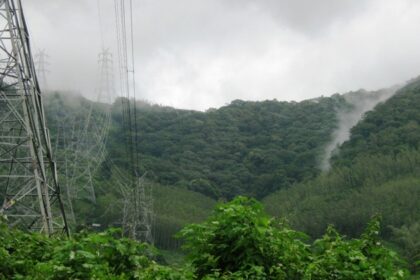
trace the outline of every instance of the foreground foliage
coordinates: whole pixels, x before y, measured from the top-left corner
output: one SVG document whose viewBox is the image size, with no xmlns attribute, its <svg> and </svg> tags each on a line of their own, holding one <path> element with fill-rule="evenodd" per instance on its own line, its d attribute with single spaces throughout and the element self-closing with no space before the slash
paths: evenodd
<svg viewBox="0 0 420 280">
<path fill-rule="evenodd" d="M 137 271 L 147 269 L 153 264 L 152 259 L 155 253 L 151 247 L 126 238 L 116 238 L 120 233 L 116 230 L 111 230 L 101 233 L 88 233 L 76 234 L 70 239 L 58 238 L 48 238 L 43 235 L 34 233 L 30 234 L 8 228 L 3 222 L 0 226 L 0 279 L 118 279 L 128 279 L 136 277 Z"/>
<path fill-rule="evenodd" d="M 347 240 L 330 227 L 324 236 L 311 244 L 307 242 L 304 234 L 293 230 L 283 223 L 277 225 L 264 213 L 260 204 L 252 199 L 238 197 L 229 203 L 218 206 L 211 217 L 204 223 L 187 226 L 178 234 L 184 239 L 189 261 L 183 268 L 177 269 L 157 264 L 154 260 L 158 254 L 151 246 L 121 237 L 119 230 L 109 230 L 102 233 L 76 234 L 70 239 L 50 238 L 37 234 L 26 233 L 8 228 L 4 222 L 0 223 L 0 279 L 177 279 L 181 280 L 196 279 L 351 279 L 406 279 L 408 275 L 396 253 L 384 247 L 378 238 L 379 228 L 378 218 L 373 220 L 359 239 Z"/>
<path fill-rule="evenodd" d="M 230 203 L 219 206 L 205 223 L 189 226 L 182 230 L 180 235 L 186 239 L 185 247 L 189 253 L 189 258 L 196 270 L 196 274 L 199 279 L 337 279 L 405 279 L 407 272 L 400 268 L 401 262 L 396 253 L 384 247 L 379 239 L 379 218 L 373 219 L 359 239 L 347 239 L 340 235 L 334 228 L 330 227 L 322 237 L 311 244 L 307 242 L 304 234 L 293 230 L 283 223 L 277 225 L 264 213 L 260 204 L 254 200 L 242 197 L 238 197 Z"/>
</svg>

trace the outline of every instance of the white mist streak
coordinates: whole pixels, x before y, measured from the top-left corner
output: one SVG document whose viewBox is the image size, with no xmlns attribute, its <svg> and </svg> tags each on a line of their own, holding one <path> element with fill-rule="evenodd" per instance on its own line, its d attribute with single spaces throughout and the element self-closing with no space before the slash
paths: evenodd
<svg viewBox="0 0 420 280">
<path fill-rule="evenodd" d="M 326 171 L 330 169 L 330 160 L 333 155 L 338 152 L 339 146 L 350 138 L 350 129 L 354 126 L 362 119 L 365 113 L 373 109 L 378 103 L 386 101 L 389 98 L 401 87 L 395 86 L 393 87 L 373 92 L 368 92 L 364 90 L 360 90 L 356 92 L 351 92 L 344 95 L 345 101 L 351 105 L 351 109 L 344 109 L 340 111 L 337 111 L 338 119 L 338 127 L 332 134 L 332 141 L 326 146 L 320 166 L 321 170 Z"/>
</svg>

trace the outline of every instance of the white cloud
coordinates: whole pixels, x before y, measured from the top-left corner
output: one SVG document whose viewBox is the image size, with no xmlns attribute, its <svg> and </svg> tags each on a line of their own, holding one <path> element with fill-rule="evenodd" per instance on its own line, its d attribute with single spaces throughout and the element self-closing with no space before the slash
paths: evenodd
<svg viewBox="0 0 420 280">
<path fill-rule="evenodd" d="M 415 34 L 420 23 L 420 2 L 413 0 L 370 0 L 362 1 L 344 0 L 300 1 L 272 0 L 228 0 L 142 0 L 133 2 L 135 6 L 135 44 L 138 96 L 154 102 L 185 108 L 203 109 L 220 106 L 234 99 L 257 100 L 268 99 L 297 100 L 363 88 L 374 89 L 398 83 L 420 74 L 420 38 Z M 50 84 L 57 88 L 79 89 L 91 97 L 95 87 L 96 57 L 100 47 L 97 0 L 42 0 L 34 1 L 24 0 L 31 32 L 37 48 L 44 48 L 50 53 L 51 67 Z M 112 0 L 100 0 L 105 45 L 115 46 Z"/>
</svg>

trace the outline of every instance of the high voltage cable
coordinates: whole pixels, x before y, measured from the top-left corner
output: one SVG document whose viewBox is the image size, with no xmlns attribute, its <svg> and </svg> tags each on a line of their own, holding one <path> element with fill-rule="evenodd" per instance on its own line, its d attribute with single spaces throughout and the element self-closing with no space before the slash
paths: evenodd
<svg viewBox="0 0 420 280">
<path fill-rule="evenodd" d="M 139 167 L 138 148 L 138 132 L 136 106 L 136 92 L 135 73 L 135 69 L 134 48 L 134 41 L 133 20 L 133 5 L 132 0 L 130 0 L 130 16 L 131 36 L 131 40 L 132 60 L 132 73 L 133 93 L 133 98 L 134 102 L 133 106 L 134 114 L 134 121 L 135 139 L 134 139 L 136 154 L 136 164 L 137 168 Z"/>
<path fill-rule="evenodd" d="M 101 44 L 101 48 L 104 49 L 104 39 L 103 24 L 101 12 L 100 5 L 100 0 L 97 0 L 97 8 L 98 14 L 99 26 L 100 36 Z"/>
<path fill-rule="evenodd" d="M 124 230 L 130 237 L 136 239 L 140 237 L 142 241 L 153 242 L 152 229 L 153 212 L 152 208 L 153 200 L 151 193 L 146 193 L 144 178 L 146 174 L 139 174 L 138 134 L 136 102 L 135 68 L 134 47 L 133 1 L 129 0 L 127 6 L 125 0 L 114 0 L 114 6 L 115 14 L 119 70 L 121 81 L 121 94 L 126 98 L 122 98 L 123 125 L 127 134 L 126 136 L 128 156 L 131 164 L 130 168 L 132 173 L 131 180 L 131 188 L 120 184 L 120 189 L 124 199 L 123 216 L 123 226 Z"/>
<path fill-rule="evenodd" d="M 131 96 L 130 95 L 129 68 L 128 61 L 128 48 L 127 39 L 126 16 L 126 11 L 125 0 L 121 0 L 121 18 L 122 38 L 124 61 L 123 61 L 125 68 L 125 76 L 127 104 L 126 108 L 128 116 L 128 120 L 129 132 L 130 132 L 129 137 L 130 159 L 131 157 L 133 171 L 133 175 L 136 175 L 137 168 L 136 163 L 137 162 L 133 154 L 138 152 L 133 150 L 135 148 L 133 136 L 133 124 L 131 108 L 130 103 Z"/>
<path fill-rule="evenodd" d="M 126 100 L 122 102 L 123 110 L 123 121 L 128 132 L 127 142 L 133 175 L 138 178 L 138 166 L 139 168 L 137 136 L 138 132 L 137 122 L 136 103 L 135 80 L 134 46 L 133 11 L 132 0 L 129 4 L 129 9 L 128 22 L 127 19 L 127 8 L 124 0 L 114 0 L 114 7 L 116 15 L 117 43 L 121 82 L 122 84 L 121 89 L 123 90 L 122 94 L 125 94 Z M 129 46 L 127 37 L 129 35 L 131 51 L 131 65 L 129 65 Z M 131 99 L 134 101 L 133 107 L 131 107 Z M 127 24 L 129 24 L 129 34 L 127 31 Z"/>
<path fill-rule="evenodd" d="M 123 57 L 121 44 L 122 40 L 122 36 L 121 33 L 122 31 L 120 27 L 121 23 L 120 16 L 120 6 L 118 0 L 114 0 L 114 6 L 116 30 L 117 44 L 117 48 L 118 68 L 118 72 L 120 77 L 120 81 L 119 85 L 120 87 L 120 91 L 123 96 L 126 94 L 125 85 L 126 87 L 125 79 L 123 62 L 122 55 Z M 128 132 L 129 130 L 127 119 L 127 115 L 125 103 L 124 98 L 121 98 L 122 113 L 123 121 L 123 127 L 124 131 Z M 127 156 L 130 154 L 129 147 L 129 140 L 125 134 L 125 139 L 126 143 L 125 148 Z"/>
</svg>

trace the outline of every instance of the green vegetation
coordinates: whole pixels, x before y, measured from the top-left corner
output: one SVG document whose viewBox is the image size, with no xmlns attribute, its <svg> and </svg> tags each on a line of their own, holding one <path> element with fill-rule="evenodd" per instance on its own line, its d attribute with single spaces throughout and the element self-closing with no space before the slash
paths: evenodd
<svg viewBox="0 0 420 280">
<path fill-rule="evenodd" d="M 121 238 L 116 238 L 118 231 L 112 230 L 96 234 L 88 234 L 84 233 L 75 235 L 70 239 L 56 238 L 48 238 L 43 235 L 32 233 L 25 233 L 18 230 L 10 230 L 1 220 L 0 225 L 0 279 L 134 279 L 138 269 L 146 269 L 153 265 L 152 259 L 154 255 L 152 248 L 145 244 L 141 244 L 129 239 Z"/>
<path fill-rule="evenodd" d="M 245 193 L 254 196 L 261 197 L 277 189 L 290 186 L 295 182 L 313 177 L 320 172 L 317 167 L 319 157 L 335 125 L 335 110 L 345 105 L 344 99 L 337 95 L 332 98 L 322 98 L 299 103 L 270 101 L 260 102 L 249 102 L 235 101 L 230 105 L 217 110 L 211 110 L 205 113 L 189 111 L 138 103 L 139 144 L 141 172 L 147 171 L 153 184 L 156 217 L 154 230 L 155 242 L 160 248 L 169 249 L 179 248 L 181 241 L 173 239 L 173 235 L 188 223 L 199 222 L 206 218 L 215 202 L 213 198 L 222 199 Z M 109 226 L 118 226 L 121 220 L 122 199 L 114 166 L 126 171 L 129 163 L 125 147 L 125 132 L 122 125 L 121 100 L 116 100 L 112 108 L 112 121 L 107 142 L 107 162 L 100 167 L 94 179 L 94 183 L 97 195 L 96 204 L 81 193 L 79 199 L 74 203 L 76 225 L 100 224 L 105 228 Z M 87 117 L 89 108 L 93 106 L 92 117 L 100 128 L 103 104 L 92 102 L 80 97 L 56 93 L 46 97 L 46 110 L 53 143 L 60 137 L 60 121 L 65 120 L 64 124 L 70 129 L 73 121 L 79 130 L 83 129 L 83 123 Z M 71 177 L 66 178 L 61 163 L 61 182 L 64 187 L 68 180 L 72 186 L 76 183 Z M 57 142 L 56 153 L 59 158 L 63 158 L 62 142 Z"/>
<path fill-rule="evenodd" d="M 215 201 L 199 193 L 194 192 L 176 187 L 161 186 L 155 183 L 151 183 L 153 199 L 153 208 L 154 212 L 153 231 L 154 242 L 159 248 L 169 250 L 180 249 L 181 241 L 174 238 L 174 235 L 183 227 L 187 224 L 192 223 L 199 222 L 206 219 L 214 206 Z M 113 177 L 107 182 L 100 182 L 96 183 L 102 188 L 98 188 L 98 197 L 96 205 L 87 200 L 79 201 L 76 206 L 79 225 L 83 224 L 87 226 L 93 223 L 101 224 L 101 228 L 105 229 L 108 227 L 119 226 L 122 219 L 122 200 L 117 188 L 112 188 L 112 184 L 117 185 Z"/>
<path fill-rule="evenodd" d="M 190 223 L 196 223 L 205 220 L 211 211 L 215 204 L 215 201 L 198 193 L 171 187 L 158 186 L 154 188 L 154 209 L 156 214 L 156 218 L 154 222 L 154 237 L 156 244 L 159 244 L 159 248 L 172 249 L 177 249 L 181 246 L 181 241 L 174 238 L 174 236 L 181 228 Z"/>
<path fill-rule="evenodd" d="M 274 216 L 286 217 L 294 227 L 305 232 L 314 237 L 320 236 L 329 224 L 333 224 L 340 231 L 351 236 L 356 236 L 362 232 L 364 226 L 369 220 L 372 215 L 379 214 L 383 217 L 383 237 L 392 241 L 395 237 L 390 226 L 397 228 L 411 225 L 420 219 L 420 206 L 418 202 L 420 195 L 420 180 L 418 176 L 420 169 L 420 152 L 407 152 L 397 156 L 365 157 L 350 167 L 338 167 L 312 181 L 296 185 L 292 188 L 280 191 L 267 197 L 264 201 L 267 211 Z M 413 242 L 419 242 L 419 235 L 413 237 Z M 409 249 L 404 250 L 404 254 L 411 254 Z M 412 258 L 413 272 L 414 270 L 414 262 Z M 414 168 L 411 164 L 415 164 L 416 168 Z"/>
<path fill-rule="evenodd" d="M 337 95 L 331 98 L 304 101 L 299 103 L 270 101 L 256 102 L 233 101 L 230 105 L 206 112 L 187 111 L 155 106 L 138 106 L 138 144 L 142 171 L 153 171 L 159 184 L 177 186 L 198 192 L 213 198 L 223 198 L 227 199 L 243 194 L 260 198 L 276 190 L 313 177 L 319 173 L 318 164 L 319 158 L 336 125 L 335 109 L 345 105 L 344 99 Z M 114 129 L 110 136 L 108 148 L 111 156 L 119 166 L 127 166 L 126 152 L 120 147 L 125 140 L 119 101 L 114 104 Z"/>
<path fill-rule="evenodd" d="M 323 173 L 318 169 L 323 153 L 339 123 L 337 112 L 351 112 L 354 108 L 350 100 L 364 99 L 364 91 L 349 93 L 346 98 L 339 95 L 300 102 L 279 102 L 275 101 L 253 102 L 235 101 L 224 107 L 203 112 L 181 110 L 142 103 L 137 104 L 139 152 L 141 172 L 148 172 L 155 203 L 155 221 L 154 234 L 157 247 L 167 250 L 164 254 L 179 266 L 177 249 L 184 243 L 190 252 L 188 260 L 195 269 L 185 268 L 176 272 L 170 267 L 152 266 L 155 273 L 194 273 L 207 279 L 218 277 L 227 279 L 260 277 L 258 273 L 276 279 L 288 278 L 306 279 L 302 271 L 271 267 L 272 263 L 286 257 L 276 246 L 280 243 L 297 245 L 295 257 L 310 252 L 299 263 L 306 273 L 312 269 L 311 279 L 328 279 L 326 267 L 335 268 L 341 272 L 347 269 L 345 262 L 333 263 L 339 255 L 329 255 L 320 248 L 332 240 L 344 251 L 354 251 L 355 255 L 367 253 L 359 247 L 366 236 L 365 227 L 376 214 L 382 217 L 381 237 L 387 246 L 394 249 L 407 260 L 409 269 L 414 273 L 419 272 L 420 236 L 419 230 L 420 212 L 420 145 L 420 80 L 413 80 L 400 90 L 391 98 L 366 114 L 358 124 L 352 128 L 350 139 L 338 148 L 331 161 L 331 170 Z M 112 121 L 106 149 L 112 165 L 102 164 L 94 179 L 97 195 L 96 205 L 86 199 L 78 200 L 75 207 L 78 224 L 100 223 L 103 227 L 118 226 L 121 219 L 121 196 L 113 166 L 126 171 L 129 164 L 124 146 L 125 132 L 122 125 L 121 99 L 112 104 Z M 260 262 L 245 264 L 255 252 L 246 252 L 244 258 L 234 258 L 239 264 L 227 264 L 235 268 L 225 270 L 225 264 L 219 265 L 221 259 L 225 260 L 232 251 L 221 243 L 224 250 L 208 246 L 217 246 L 208 239 L 218 231 L 230 232 L 232 240 L 245 235 L 240 226 L 235 234 L 231 232 L 236 216 L 227 217 L 221 207 L 203 225 L 186 227 L 182 232 L 185 241 L 173 239 L 173 235 L 186 225 L 207 219 L 216 200 L 224 201 L 243 194 L 262 200 L 269 214 L 281 218 L 286 218 L 290 227 L 308 234 L 308 240 L 302 238 L 302 234 L 282 225 L 278 227 L 258 210 L 258 206 L 248 201 L 249 205 L 229 204 L 227 208 L 243 207 L 256 214 L 245 219 L 266 225 L 263 236 L 255 235 L 250 240 L 261 242 L 264 254 L 256 257 Z M 50 128 L 53 140 L 57 133 L 51 112 L 67 112 L 77 119 L 82 117 L 89 106 L 93 105 L 96 112 L 101 112 L 105 105 L 91 102 L 81 98 L 74 100 L 57 95 L 47 98 Z M 349 240 L 340 236 L 330 227 L 331 223 L 337 231 L 353 239 Z M 223 230 L 216 226 L 224 219 L 228 222 Z M 202 252 L 207 252 L 217 259 L 206 259 Z M 380 90 L 366 99 L 375 99 Z M 365 273 L 360 279 L 371 279 Z M 268 231 L 271 239 L 264 238 Z M 374 221 L 370 228 L 378 226 Z M 348 279 L 343 275 L 336 279 Z M 313 244 L 306 241 L 317 239 Z M 286 238 L 284 232 L 292 234 Z"/>
<path fill-rule="evenodd" d="M 292 225 L 314 237 L 320 236 L 328 224 L 334 224 L 341 232 L 356 237 L 373 214 L 380 214 L 383 218 L 383 229 L 382 236 L 392 243 L 398 245 L 403 254 L 411 262 L 411 269 L 414 273 L 419 270 L 419 252 L 420 236 L 417 232 L 417 225 L 420 218 L 420 177 L 420 151 L 418 150 L 420 141 L 420 109 L 418 105 L 420 101 L 420 81 L 415 81 L 398 91 L 396 95 L 367 114 L 352 130 L 351 138 L 340 147 L 340 151 L 333 159 L 333 166 L 330 172 L 321 175 L 316 179 L 298 184 L 286 190 L 282 190 L 267 197 L 264 202 L 268 211 L 275 216 L 287 217 Z"/>
<path fill-rule="evenodd" d="M 82 179 L 86 180 L 87 175 L 78 180 L 74 180 L 65 170 L 64 156 L 67 157 L 69 167 L 72 161 L 80 161 L 82 157 L 74 154 L 73 148 L 77 148 L 79 153 L 83 153 L 83 147 L 90 147 L 90 141 L 94 142 L 96 138 L 90 139 L 91 130 L 87 130 L 87 137 L 83 138 L 89 143 L 77 142 L 79 135 L 73 135 L 71 131 L 85 131 L 86 120 L 89 113 L 92 122 L 96 122 L 96 129 L 101 127 L 105 119 L 104 114 L 105 105 L 93 102 L 81 97 L 70 94 L 66 96 L 59 93 L 54 93 L 47 96 L 45 104 L 47 111 L 48 122 L 51 132 L 53 145 L 56 149 L 55 153 L 59 161 L 60 182 L 64 190 L 69 186 L 73 186 L 83 183 Z M 153 233 L 156 245 L 163 249 L 179 249 L 181 242 L 173 237 L 185 224 L 202 221 L 207 217 L 215 203 L 213 199 L 196 192 L 190 191 L 186 187 L 176 186 L 165 186 L 158 183 L 154 174 L 153 170 L 149 170 L 151 175 L 149 182 L 151 186 L 154 203 L 154 220 Z M 129 180 L 130 175 L 125 172 L 124 164 L 119 164 L 120 171 L 115 170 L 116 165 L 110 162 L 119 161 L 108 156 L 106 160 L 99 168 L 93 179 L 93 185 L 95 186 L 96 198 L 95 202 L 89 197 L 84 189 L 78 193 L 78 199 L 73 201 L 73 208 L 75 212 L 75 219 L 69 215 L 69 219 L 74 229 L 89 228 L 92 223 L 100 224 L 102 229 L 121 225 L 123 204 L 122 195 L 119 187 L 121 183 L 121 175 L 117 176 L 119 171 L 123 173 L 123 179 Z M 124 139 L 116 146 L 123 154 L 125 150 Z M 110 128 L 111 132 L 117 129 L 117 123 L 112 123 Z M 112 109 L 118 111 L 120 103 L 117 101 Z M 60 138 L 65 129 L 67 139 Z M 153 109 L 149 104 L 141 107 Z M 108 141 L 114 141 L 110 134 Z M 83 170 L 73 168 L 73 172 Z M 94 109 L 90 115 L 90 108 Z M 65 190 L 63 194 L 67 198 Z M 156 107 L 160 110 L 164 108 Z M 117 112 L 113 114 L 118 116 Z"/>
<path fill-rule="evenodd" d="M 311 244 L 305 242 L 305 236 L 283 224 L 276 225 L 262 210 L 262 205 L 252 199 L 238 197 L 229 203 L 219 205 L 207 221 L 201 224 L 189 225 L 181 231 L 180 236 L 186 240 L 185 247 L 188 251 L 188 262 L 181 268 L 174 268 L 157 264 L 155 250 L 149 246 L 124 238 L 118 238 L 119 231 L 109 230 L 103 233 L 77 234 L 70 239 L 50 238 L 37 234 L 31 234 L 9 229 L 4 223 L 0 221 L 0 279 L 185 279 L 303 279 L 407 279 L 408 275 L 396 253 L 384 247 L 378 237 L 379 223 L 378 219 L 372 220 L 360 239 L 347 240 L 330 227 L 324 236 Z"/>
<path fill-rule="evenodd" d="M 361 156 L 395 155 L 408 150 L 415 150 L 420 148 L 420 109 L 418 105 L 420 102 L 420 77 L 405 86 L 386 102 L 378 105 L 374 110 L 367 113 L 362 121 L 352 128 L 350 139 L 340 147 L 340 151 L 333 159 L 333 164 L 338 165 L 349 165 Z"/>
</svg>

